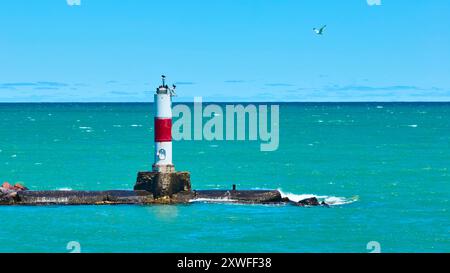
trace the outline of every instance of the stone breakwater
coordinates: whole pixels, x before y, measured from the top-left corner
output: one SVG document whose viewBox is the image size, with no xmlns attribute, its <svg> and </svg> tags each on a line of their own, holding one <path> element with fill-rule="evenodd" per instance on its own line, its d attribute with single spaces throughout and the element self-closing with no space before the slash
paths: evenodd
<svg viewBox="0 0 450 273">
<path fill-rule="evenodd" d="M 131 204 L 149 205 L 150 204 L 176 204 L 189 203 L 193 201 L 210 202 L 230 202 L 248 204 L 289 204 L 299 206 L 329 206 L 323 202 L 320 203 L 315 197 L 309 198 L 295 202 L 286 198 L 282 198 L 281 193 L 277 190 L 236 190 L 234 185 L 232 190 L 191 190 L 189 178 L 186 173 L 176 174 L 165 176 L 156 175 L 147 172 L 138 176 L 137 183 L 134 190 L 81 191 L 64 190 L 48 191 L 31 191 L 19 184 L 12 185 L 6 182 L 0 188 L 0 205 L 98 205 Z"/>
<path fill-rule="evenodd" d="M 37 191 L 21 190 L 19 191 L 9 191 L 0 195 L 0 205 L 100 205 L 139 204 L 143 205 L 158 204 L 172 204 L 189 203 L 193 201 L 210 202 L 230 202 L 246 204 L 289 204 L 297 206 L 328 206 L 327 204 L 319 202 L 315 197 L 295 202 L 285 198 L 281 198 L 280 192 L 276 190 L 263 190 L 259 191 L 249 190 L 201 190 L 175 194 L 171 196 L 156 197 L 151 193 L 141 190 L 120 190 L 98 191 Z"/>
</svg>

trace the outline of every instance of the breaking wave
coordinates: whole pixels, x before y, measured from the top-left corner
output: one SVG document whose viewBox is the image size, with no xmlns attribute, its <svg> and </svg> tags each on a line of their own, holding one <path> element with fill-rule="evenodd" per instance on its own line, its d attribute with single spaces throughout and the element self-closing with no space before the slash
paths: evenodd
<svg viewBox="0 0 450 273">
<path fill-rule="evenodd" d="M 355 197 L 350 198 L 331 196 L 322 195 L 308 194 L 296 194 L 288 192 L 284 192 L 280 189 L 278 189 L 278 190 L 283 198 L 287 197 L 290 201 L 298 202 L 305 199 L 314 197 L 318 199 L 320 203 L 321 202 L 323 201 L 327 204 L 331 206 L 349 204 L 358 201 L 358 196 L 353 196 Z"/>
<path fill-rule="evenodd" d="M 212 203 L 216 202 L 214 203 L 232 202 L 236 202 L 236 200 L 228 198 L 195 198 L 197 199 L 192 199 L 188 201 L 191 202 L 199 202 Z"/>
<path fill-rule="evenodd" d="M 71 191 L 74 189 L 67 187 L 61 187 L 63 188 L 58 188 L 55 190 L 60 191 Z"/>
</svg>

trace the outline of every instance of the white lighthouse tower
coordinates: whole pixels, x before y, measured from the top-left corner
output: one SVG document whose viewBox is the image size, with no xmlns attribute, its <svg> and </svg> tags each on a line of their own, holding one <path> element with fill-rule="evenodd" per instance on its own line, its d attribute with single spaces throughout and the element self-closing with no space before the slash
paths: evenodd
<svg viewBox="0 0 450 273">
<path fill-rule="evenodd" d="M 155 114 L 154 125 L 155 157 L 151 172 L 147 171 L 142 171 L 138 172 L 134 190 L 139 191 L 146 191 L 152 193 L 153 202 L 166 203 L 172 203 L 176 201 L 182 200 L 187 203 L 192 196 L 191 192 L 190 173 L 186 171 L 176 172 L 172 160 L 172 103 L 172 97 L 175 96 L 175 90 L 176 86 L 168 87 L 165 82 L 165 76 L 162 74 L 162 84 L 156 90 L 154 97 Z"/>
<path fill-rule="evenodd" d="M 165 76 L 162 74 L 162 84 L 157 88 L 154 96 L 155 114 L 154 122 L 155 138 L 155 158 L 153 166 L 153 171 L 155 172 L 170 173 L 176 171 L 172 162 L 172 98 L 175 94 L 175 90 L 176 86 L 174 84 L 170 89 L 165 82 Z"/>
</svg>

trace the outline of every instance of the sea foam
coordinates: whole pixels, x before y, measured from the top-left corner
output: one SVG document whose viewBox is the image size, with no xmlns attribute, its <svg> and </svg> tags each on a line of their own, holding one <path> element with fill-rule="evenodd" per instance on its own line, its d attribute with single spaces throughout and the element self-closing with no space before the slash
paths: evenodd
<svg viewBox="0 0 450 273">
<path fill-rule="evenodd" d="M 234 202 L 238 201 L 228 198 L 224 197 L 226 198 L 198 198 L 189 200 L 189 202 L 197 202 L 214 203 L 233 202 Z"/>
<path fill-rule="evenodd" d="M 323 201 L 327 204 L 331 206 L 349 204 L 358 201 L 358 197 L 357 196 L 350 198 L 331 196 L 324 195 L 306 194 L 296 194 L 288 192 L 284 192 L 280 189 L 277 190 L 281 193 L 282 198 L 287 198 L 291 201 L 296 202 L 298 202 L 302 200 L 315 197 L 316 198 L 321 202 Z"/>
</svg>

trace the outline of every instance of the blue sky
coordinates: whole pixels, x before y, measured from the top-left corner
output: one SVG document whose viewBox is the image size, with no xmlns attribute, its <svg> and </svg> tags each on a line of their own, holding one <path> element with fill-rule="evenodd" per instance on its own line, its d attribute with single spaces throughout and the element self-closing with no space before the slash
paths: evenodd
<svg viewBox="0 0 450 273">
<path fill-rule="evenodd" d="M 160 74 L 166 74 L 170 83 L 176 82 L 178 86 L 178 101 L 192 101 L 194 96 L 202 96 L 204 101 L 450 101 L 450 0 L 381 0 L 381 5 L 369 5 L 367 0 L 172 0 L 159 1 L 139 0 L 81 0 L 80 5 L 68 5 L 78 0 L 4 0 L 0 8 L 0 102 L 33 102 L 152 101 L 152 93 L 160 81 Z M 316 35 L 311 28 L 327 24 L 323 37 Z"/>
</svg>

